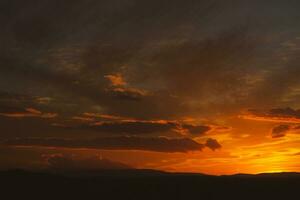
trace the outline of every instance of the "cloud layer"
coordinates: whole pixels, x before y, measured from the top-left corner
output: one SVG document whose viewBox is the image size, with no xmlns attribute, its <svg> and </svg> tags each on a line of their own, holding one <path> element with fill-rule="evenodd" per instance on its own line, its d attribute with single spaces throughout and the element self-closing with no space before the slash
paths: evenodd
<svg viewBox="0 0 300 200">
<path fill-rule="evenodd" d="M 119 169 L 117 170 L 124 169 L 133 169 L 130 166 L 119 162 L 113 161 L 99 157 L 81 158 L 77 158 L 73 156 L 71 156 L 60 154 L 56 154 L 52 155 L 45 155 L 43 156 L 46 161 L 48 166 L 47 167 L 52 170 L 67 171 L 90 171 Z"/>
<path fill-rule="evenodd" d="M 89 139 L 52 139 L 33 138 L 15 139 L 6 141 L 4 144 L 8 145 L 21 146 L 30 146 L 53 147 L 78 148 L 102 149 L 113 150 L 143 150 L 147 151 L 168 152 L 180 152 L 197 151 L 201 151 L 204 147 L 204 145 L 196 142 L 196 141 L 186 138 L 176 139 L 171 139 L 163 137 L 158 138 L 128 137 L 113 137 L 109 138 Z"/>
<path fill-rule="evenodd" d="M 74 148 L 100 149 L 109 150 L 143 150 L 147 151 L 168 152 L 170 153 L 175 152 L 179 152 L 200 151 L 204 148 L 207 147 L 213 150 L 221 148 L 221 146 L 216 140 L 212 139 L 207 140 L 206 144 L 202 144 L 188 138 L 177 138 L 155 137 L 150 138 L 142 137 L 130 136 L 132 137 L 119 136 L 121 137 L 111 137 L 91 139 L 74 139 L 44 138 L 19 138 L 7 140 L 3 142 L 4 145 L 13 146 L 22 146 L 51 147 Z"/>
<path fill-rule="evenodd" d="M 240 116 L 241 118 L 253 120 L 262 121 L 276 122 L 289 123 L 300 123 L 300 110 L 293 109 L 289 107 L 285 108 L 274 108 L 269 110 L 249 109 L 247 113 Z"/>
</svg>

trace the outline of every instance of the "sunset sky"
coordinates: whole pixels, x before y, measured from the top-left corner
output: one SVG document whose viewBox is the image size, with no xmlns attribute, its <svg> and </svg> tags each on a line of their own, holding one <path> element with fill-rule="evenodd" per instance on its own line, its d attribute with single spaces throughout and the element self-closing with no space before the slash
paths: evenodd
<svg viewBox="0 0 300 200">
<path fill-rule="evenodd" d="M 300 172 L 300 0 L 294 0 L 129 0 L 1 0 L 0 8 L 0 169 L 84 169 L 123 168 L 154 169 L 175 172 L 194 172 L 212 174 L 258 173 L 267 172 Z"/>
</svg>

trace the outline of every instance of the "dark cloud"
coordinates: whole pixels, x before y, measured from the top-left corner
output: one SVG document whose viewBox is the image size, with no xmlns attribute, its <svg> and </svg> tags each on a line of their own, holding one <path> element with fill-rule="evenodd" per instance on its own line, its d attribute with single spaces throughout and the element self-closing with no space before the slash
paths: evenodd
<svg viewBox="0 0 300 200">
<path fill-rule="evenodd" d="M 275 127 L 272 130 L 272 138 L 277 138 L 284 137 L 286 134 L 291 128 L 289 125 L 279 125 Z"/>
<path fill-rule="evenodd" d="M 285 108 L 281 108 L 271 109 L 269 112 L 270 115 L 284 117 L 291 117 L 300 118 L 300 110 L 298 109 L 293 109 L 289 107 Z"/>
<path fill-rule="evenodd" d="M 154 121 L 149 120 L 149 121 L 131 119 L 125 120 L 127 119 L 122 119 L 114 120 L 113 116 L 108 116 L 111 118 L 102 121 L 98 121 L 90 115 L 88 118 L 84 116 L 80 117 L 76 117 L 73 119 L 81 121 L 84 124 L 79 125 L 75 124 L 70 126 L 66 125 L 65 128 L 76 129 L 83 129 L 97 131 L 100 133 L 128 134 L 135 135 L 152 134 L 156 133 L 161 134 L 175 133 L 183 135 L 202 135 L 211 130 L 211 127 L 207 125 L 195 125 L 187 124 L 183 122 L 175 121 L 160 120 Z"/>
<path fill-rule="evenodd" d="M 175 123 L 168 122 L 164 123 L 147 121 L 134 121 L 132 122 L 110 122 L 98 123 L 90 125 L 84 126 L 82 127 L 85 128 L 92 129 L 100 132 L 117 133 L 135 134 L 139 135 L 140 134 L 163 133 L 173 131 L 171 130 L 177 127 Z"/>
<path fill-rule="evenodd" d="M 282 30 L 296 29 L 299 3 L 295 0 L 289 3 L 274 1 L 272 3 L 283 9 L 279 10 L 265 2 L 256 0 L 251 2 L 232 0 L 228 2 L 205 0 L 184 2 L 177 0 L 171 4 L 167 1 L 148 1 L 125 0 L 102 1 L 91 0 L 87 2 L 83 0 L 62 2 L 46 0 L 38 2 L 29 0 L 26 5 L 15 0 L 3 0 L 1 19 L 3 28 L 0 37 L 2 43 L 1 54 L 1 87 L 14 92 L 58 94 L 67 98 L 70 102 L 80 104 L 82 108 L 88 109 L 96 104 L 111 114 L 115 114 L 145 118 L 173 118 L 193 113 L 208 114 L 204 109 L 220 110 L 218 106 L 230 109 L 243 103 L 247 104 L 251 95 L 258 96 L 267 92 L 277 95 L 276 88 L 282 87 L 281 91 L 297 83 L 298 74 L 296 61 L 291 61 L 290 67 L 265 67 L 274 65 L 274 51 L 265 50 L 265 46 L 278 48 L 283 40 L 293 37 L 285 34 L 280 38 L 275 37 Z M 104 76 L 122 73 L 129 87 L 107 92 L 107 81 Z M 260 86 L 254 81 L 266 78 L 259 73 L 272 72 Z M 293 74 L 293 81 L 287 85 L 289 75 Z M 143 95 L 143 90 L 151 92 L 152 96 Z M 256 86 L 261 92 L 251 93 Z"/>
<path fill-rule="evenodd" d="M 248 114 L 244 115 L 246 116 L 241 116 L 247 119 L 251 119 L 265 121 L 273 121 L 291 123 L 299 123 L 300 121 L 300 110 L 298 110 L 287 107 L 288 108 L 276 108 L 268 110 L 250 109 L 248 110 Z"/>
<path fill-rule="evenodd" d="M 60 114 L 56 116 L 52 114 L 46 113 L 40 113 L 42 114 L 34 113 L 30 113 L 24 109 L 24 113 L 22 112 L 15 113 L 17 112 L 1 114 L 0 117 L 0 133 L 1 131 L 0 138 L 2 139 L 14 137 L 40 137 L 42 133 L 43 137 L 67 136 L 71 137 L 76 136 L 89 135 L 93 135 L 93 133 L 90 133 L 85 130 L 80 130 L 66 129 L 55 125 L 59 124 L 65 120 Z"/>
<path fill-rule="evenodd" d="M 35 117 L 40 118 L 45 118 L 45 119 L 49 118 L 53 118 L 57 117 L 57 113 L 44 113 L 36 109 L 32 108 L 25 108 L 24 111 L 16 112 L 12 112 L 0 113 L 0 116 L 15 118 Z"/>
<path fill-rule="evenodd" d="M 195 135 L 200 135 L 205 133 L 209 131 L 210 129 L 211 131 L 211 127 L 207 126 L 201 125 L 196 126 L 196 125 L 183 124 L 182 127 L 182 128 L 187 130 L 190 134 Z"/>
<path fill-rule="evenodd" d="M 175 120 L 171 121 L 165 120 L 140 120 L 132 118 L 111 115 L 107 115 L 99 113 L 88 113 L 88 112 L 75 116 L 66 115 L 64 112 L 60 113 L 45 112 L 38 109 L 29 107 L 25 108 L 16 107 L 12 105 L 4 105 L 0 107 L 0 122 L 2 133 L 3 131 L 2 137 L 27 135 L 30 136 L 38 136 L 39 132 L 43 132 L 47 135 L 51 134 L 54 135 L 68 135 L 77 134 L 81 135 L 83 134 L 91 136 L 105 134 L 128 135 L 126 134 L 135 135 L 154 134 L 174 136 L 179 134 L 186 135 L 196 135 L 194 134 L 202 135 L 211 129 L 209 125 L 194 125 Z M 42 104 L 42 106 L 36 106 L 44 109 L 42 110 L 51 110 L 53 102 L 51 102 L 51 105 L 47 104 Z M 33 98 L 34 100 L 38 100 L 40 98 Z M 15 105 L 25 105 L 21 103 Z M 44 121 L 38 119 L 38 118 L 46 120 Z M 56 109 L 59 112 L 62 110 Z"/>
<path fill-rule="evenodd" d="M 140 100 L 144 97 L 148 95 L 146 91 L 141 90 L 133 88 L 115 88 L 111 90 L 110 89 L 109 94 L 112 96 L 118 99 L 123 100 Z"/>
<path fill-rule="evenodd" d="M 298 90 L 300 83 L 298 78 L 300 74 L 299 63 L 300 59 L 299 54 L 299 48 L 300 44 L 298 39 L 292 39 L 291 44 L 292 46 L 294 45 L 295 50 L 292 50 L 293 47 L 289 47 L 290 48 L 280 46 L 279 48 L 283 48 L 283 49 L 278 57 L 281 58 L 278 62 L 277 66 L 270 70 L 268 70 L 269 72 L 259 86 L 254 90 L 256 91 L 252 94 L 252 98 L 256 98 L 256 100 L 262 102 L 263 106 L 276 105 L 280 105 L 289 106 L 293 105 L 298 107 L 299 94 Z"/>
<path fill-rule="evenodd" d="M 298 131 L 299 129 L 300 117 L 300 110 L 291 108 L 289 107 L 285 107 L 287 108 L 273 108 L 268 110 L 258 109 L 249 109 L 247 114 L 246 112 L 246 114 L 239 116 L 242 118 L 252 120 L 263 121 L 270 122 L 283 123 L 272 128 L 271 133 L 272 138 L 279 138 L 283 137 L 290 131 Z"/>
<path fill-rule="evenodd" d="M 133 169 L 130 166 L 122 163 L 99 157 L 82 158 L 78 158 L 74 156 L 70 156 L 61 154 L 56 154 L 52 155 L 45 155 L 43 156 L 47 163 L 48 167 L 49 168 L 53 170 L 74 171 L 84 171 L 88 170 L 89 171 L 100 170 L 121 169 Z"/>
<path fill-rule="evenodd" d="M 290 131 L 294 131 L 295 133 L 299 133 L 298 132 L 300 128 L 298 125 L 294 125 L 282 124 L 283 125 L 278 125 L 273 128 L 271 132 L 272 138 L 278 138 L 283 137 Z"/>
<path fill-rule="evenodd" d="M 209 97 L 218 95 L 227 99 L 235 98 L 236 94 L 241 93 L 231 90 L 240 84 L 233 80 L 252 69 L 246 66 L 240 67 L 241 62 L 245 63 L 252 56 L 253 48 L 256 44 L 248 34 L 248 24 L 243 24 L 239 22 L 231 23 L 232 16 L 225 20 L 230 26 L 215 31 L 208 21 L 215 19 L 220 25 L 224 23 L 224 18 L 215 15 L 221 7 L 228 14 L 231 7 L 226 3 L 205 0 L 186 3 L 175 1 L 171 4 L 155 0 L 150 2 L 129 0 L 125 1 L 91 1 L 87 2 L 80 0 L 75 2 L 71 1 L 62 2 L 43 0 L 36 5 L 35 1 L 30 1 L 19 11 L 21 5 L 14 3 L 5 3 L 15 15 L 4 12 L 4 17 L 15 23 L 6 23 L 8 36 L 12 37 L 11 47 L 3 55 L 1 72 L 14 79 L 5 81 L 11 82 L 15 79 L 22 80 L 22 85 L 14 85 L 15 89 L 28 91 L 35 87 L 36 93 L 48 92 L 58 93 L 86 107 L 97 104 L 114 114 L 119 114 L 145 118 L 182 115 L 196 109 L 189 107 L 182 95 L 189 97 Z M 125 75 L 130 87 L 115 89 L 110 92 L 105 91 L 107 82 L 104 76 L 121 72 Z M 152 97 L 146 96 L 144 91 L 154 91 Z M 172 98 L 170 94 L 178 95 L 180 99 Z M 224 77 L 224 70 L 229 74 Z M 210 84 L 212 80 L 218 83 Z M 244 3 L 238 6 L 245 7 Z M 82 104 L 83 99 L 88 101 Z M 203 27 L 207 26 L 207 32 Z M 227 82 L 227 84 L 217 84 Z"/>
<path fill-rule="evenodd" d="M 214 151 L 221 148 L 222 147 L 217 140 L 210 138 L 208 139 L 207 140 L 205 144 L 205 146 L 209 148 Z"/>
<path fill-rule="evenodd" d="M 112 137 L 93 139 L 55 139 L 47 138 L 49 139 L 37 138 L 20 138 L 12 139 L 4 141 L 4 145 L 19 146 L 30 146 L 53 147 L 76 148 L 104 149 L 107 150 L 143 150 L 148 151 L 167 152 L 171 153 L 176 152 L 201 151 L 205 146 L 191 139 L 187 138 L 178 138 L 174 139 L 162 137 L 155 137 L 149 138 L 139 137 L 135 137 Z"/>
<path fill-rule="evenodd" d="M 33 107 L 36 105 L 38 97 L 33 97 L 29 95 L 13 93 L 14 92 L 7 92 L 0 90 L 0 111 L 1 113 L 20 112 L 25 112 L 25 109 L 23 108 L 28 108 Z"/>
</svg>

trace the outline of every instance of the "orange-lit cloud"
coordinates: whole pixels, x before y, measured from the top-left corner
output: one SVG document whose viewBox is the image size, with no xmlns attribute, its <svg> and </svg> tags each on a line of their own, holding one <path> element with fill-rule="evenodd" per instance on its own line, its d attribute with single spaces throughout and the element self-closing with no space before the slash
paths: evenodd
<svg viewBox="0 0 300 200">
<path fill-rule="evenodd" d="M 150 93 L 148 91 L 132 87 L 128 86 L 128 83 L 125 81 L 123 76 L 119 73 L 110 75 L 103 76 L 110 82 L 111 88 L 107 89 L 107 91 L 113 95 L 115 97 L 123 99 L 134 100 L 138 100 L 143 97 L 146 96 L 150 95 Z"/>
<path fill-rule="evenodd" d="M 0 113 L 1 116 L 9 117 L 14 118 L 24 118 L 29 117 L 46 118 L 53 118 L 57 117 L 57 114 L 55 113 L 43 113 L 40 111 L 33 108 L 27 108 L 26 107 L 25 112 L 21 112 L 7 113 Z"/>
<path fill-rule="evenodd" d="M 118 73 L 118 74 L 107 75 L 103 76 L 108 80 L 109 80 L 111 85 L 115 87 L 126 86 L 127 84 L 127 83 L 124 79 L 122 75 L 123 74 Z"/>
<path fill-rule="evenodd" d="M 125 95 L 129 96 L 131 95 L 133 97 L 145 96 L 149 95 L 149 92 L 148 92 L 144 90 L 133 88 L 121 88 L 117 87 L 119 88 L 114 88 L 112 91 L 117 95 L 122 95 L 126 96 Z"/>
<path fill-rule="evenodd" d="M 112 115 L 103 114 L 95 113 L 83 113 L 83 116 L 98 118 L 100 118 L 110 120 L 135 120 L 133 119 L 132 119 L 124 117 Z"/>
</svg>

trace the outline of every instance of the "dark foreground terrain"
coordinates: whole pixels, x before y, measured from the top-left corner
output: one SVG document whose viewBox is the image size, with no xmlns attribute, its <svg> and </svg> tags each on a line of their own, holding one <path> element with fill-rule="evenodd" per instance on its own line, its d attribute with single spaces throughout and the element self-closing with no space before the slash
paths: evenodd
<svg viewBox="0 0 300 200">
<path fill-rule="evenodd" d="M 267 174 L 253 175 L 215 176 L 209 176 L 198 174 L 176 174 L 147 170 L 131 170 L 115 171 L 59 173 L 41 172 L 29 172 L 18 170 L 12 171 L 4 171 L 0 172 L 1 193 L 1 199 L 97 199 L 112 200 L 117 199 L 132 200 L 136 199 L 140 200 L 191 199 L 202 199 L 206 200 L 211 199 L 259 199 L 267 200 L 280 199 L 284 200 L 295 199 L 300 199 L 300 174 L 294 173 Z"/>
</svg>

